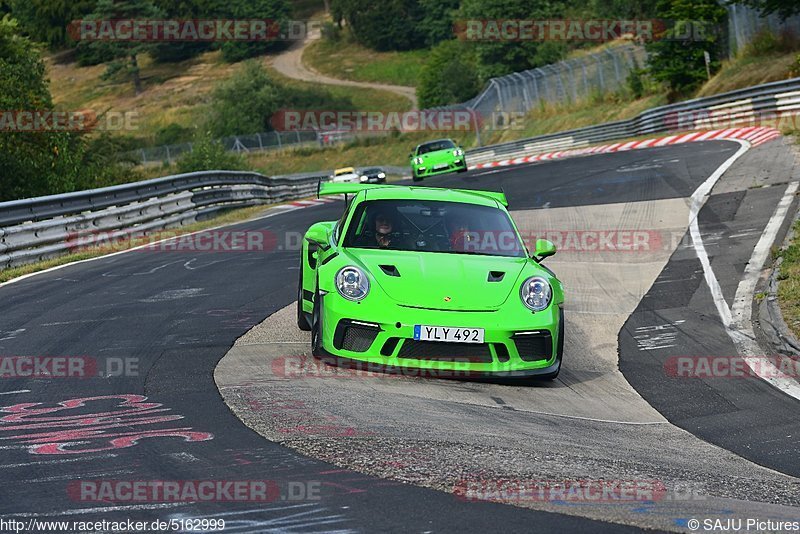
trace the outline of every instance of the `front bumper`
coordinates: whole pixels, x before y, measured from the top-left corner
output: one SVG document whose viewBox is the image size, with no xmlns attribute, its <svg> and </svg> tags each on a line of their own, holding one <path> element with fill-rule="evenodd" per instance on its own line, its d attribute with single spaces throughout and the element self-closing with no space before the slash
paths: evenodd
<svg viewBox="0 0 800 534">
<path fill-rule="evenodd" d="M 449 162 L 445 168 L 438 169 L 434 170 L 434 165 L 425 164 L 421 165 L 412 165 L 412 171 L 415 176 L 422 177 L 432 176 L 454 172 L 465 169 L 467 168 L 466 159 L 462 157 Z"/>
<path fill-rule="evenodd" d="M 500 377 L 521 377 L 551 374 L 559 368 L 559 324 L 564 314 L 558 306 L 552 305 L 546 310 L 535 314 L 513 308 L 487 312 L 418 309 L 398 305 L 382 306 L 380 312 L 365 314 L 360 303 L 347 301 L 334 294 L 322 296 L 323 343 L 327 363 L 370 371 L 419 375 L 421 370 L 425 376 L 449 378 L 487 376 Z M 428 325 L 484 329 L 484 344 L 424 342 L 414 341 L 414 325 Z"/>
</svg>

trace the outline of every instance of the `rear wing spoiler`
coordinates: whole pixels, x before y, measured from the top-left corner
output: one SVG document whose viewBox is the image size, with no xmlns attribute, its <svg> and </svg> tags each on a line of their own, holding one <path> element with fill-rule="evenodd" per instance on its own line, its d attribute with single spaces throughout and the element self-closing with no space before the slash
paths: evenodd
<svg viewBox="0 0 800 534">
<path fill-rule="evenodd" d="M 329 195 L 345 195 L 356 194 L 365 190 L 404 187 L 415 187 L 413 186 L 403 186 L 387 184 L 370 184 L 342 183 L 324 182 L 320 181 L 318 185 L 318 197 Z M 442 188 L 426 188 L 429 189 L 435 189 L 450 190 L 474 195 L 495 200 L 505 207 L 509 206 L 504 192 L 497 192 L 477 190 L 454 189 Z"/>
</svg>

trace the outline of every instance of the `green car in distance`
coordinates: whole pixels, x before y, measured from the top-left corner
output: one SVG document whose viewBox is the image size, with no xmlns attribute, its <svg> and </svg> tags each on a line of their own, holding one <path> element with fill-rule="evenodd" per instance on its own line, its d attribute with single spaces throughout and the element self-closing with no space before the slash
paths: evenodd
<svg viewBox="0 0 800 534">
<path fill-rule="evenodd" d="M 504 193 L 409 186 L 321 183 L 319 195 L 354 195 L 339 221 L 315 223 L 306 231 L 301 252 L 296 322 L 301 329 L 311 332 L 311 353 L 329 363 L 385 372 L 424 374 L 439 377 L 490 376 L 555 378 L 560 371 L 564 344 L 564 296 L 561 281 L 540 262 L 557 251 L 550 241 L 538 240 L 533 254 L 529 254 L 507 209 Z"/>
<path fill-rule="evenodd" d="M 418 145 L 413 152 L 409 155 L 413 181 L 421 181 L 424 177 L 453 172 L 467 172 L 467 165 L 464 150 L 450 139 L 441 139 L 439 140 L 431 141 Z"/>
</svg>

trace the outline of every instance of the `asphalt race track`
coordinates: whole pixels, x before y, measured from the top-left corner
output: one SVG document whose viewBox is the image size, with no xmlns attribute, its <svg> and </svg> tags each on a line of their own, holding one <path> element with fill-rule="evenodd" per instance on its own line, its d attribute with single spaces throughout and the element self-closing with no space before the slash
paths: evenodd
<svg viewBox="0 0 800 534">
<path fill-rule="evenodd" d="M 665 361 L 674 356 L 731 355 L 737 351 L 721 323 L 687 231 L 692 193 L 741 147 L 734 142 L 704 142 L 481 171 L 429 180 L 424 185 L 504 190 L 521 230 L 644 232 L 651 246 L 643 254 L 618 250 L 564 250 L 546 263 L 566 281 L 568 329 L 563 375 L 553 384 L 509 384 L 406 378 L 357 377 L 350 380 L 276 374 L 287 359 L 308 355 L 307 337 L 291 325 L 291 307 L 296 296 L 297 238 L 312 222 L 338 218 L 342 202 L 304 208 L 272 207 L 262 218 L 223 229 L 264 235 L 268 250 L 202 252 L 161 248 L 137 250 L 65 267 L 0 287 L 0 356 L 84 357 L 97 376 L 41 379 L 3 378 L 0 388 L 1 519 L 146 520 L 177 518 L 225 518 L 227 532 L 511 531 L 616 532 L 646 528 L 685 531 L 689 517 L 798 518 L 797 401 L 756 377 L 737 379 L 678 379 L 665 372 Z M 763 231 L 798 171 L 781 140 L 745 152 L 721 178 L 699 216 L 699 227 L 728 306 Z M 479 475 L 485 478 L 659 480 L 668 496 L 658 502 L 578 504 L 532 500 L 503 504 L 454 496 L 452 485 Z M 271 480 L 279 490 L 272 503 L 109 501 L 76 492 L 78 480 Z M 293 498 L 291 488 L 319 488 L 314 498 Z M 650 343 L 654 329 L 668 337 Z"/>
</svg>

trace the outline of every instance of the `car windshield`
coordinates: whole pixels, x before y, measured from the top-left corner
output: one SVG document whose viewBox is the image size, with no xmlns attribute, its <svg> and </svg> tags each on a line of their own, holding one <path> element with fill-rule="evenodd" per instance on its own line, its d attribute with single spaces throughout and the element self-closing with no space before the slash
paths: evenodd
<svg viewBox="0 0 800 534">
<path fill-rule="evenodd" d="M 455 144 L 450 140 L 441 140 L 423 144 L 419 146 L 417 154 L 419 155 L 437 151 L 455 148 Z"/>
<path fill-rule="evenodd" d="M 362 174 L 378 174 L 383 172 L 384 171 L 380 168 L 369 168 L 363 170 Z"/>
<path fill-rule="evenodd" d="M 457 202 L 415 200 L 375 200 L 362 202 L 356 209 L 345 235 L 344 246 L 351 248 L 380 249 L 514 257 L 525 257 L 526 252 L 508 215 L 498 208 Z"/>
</svg>

